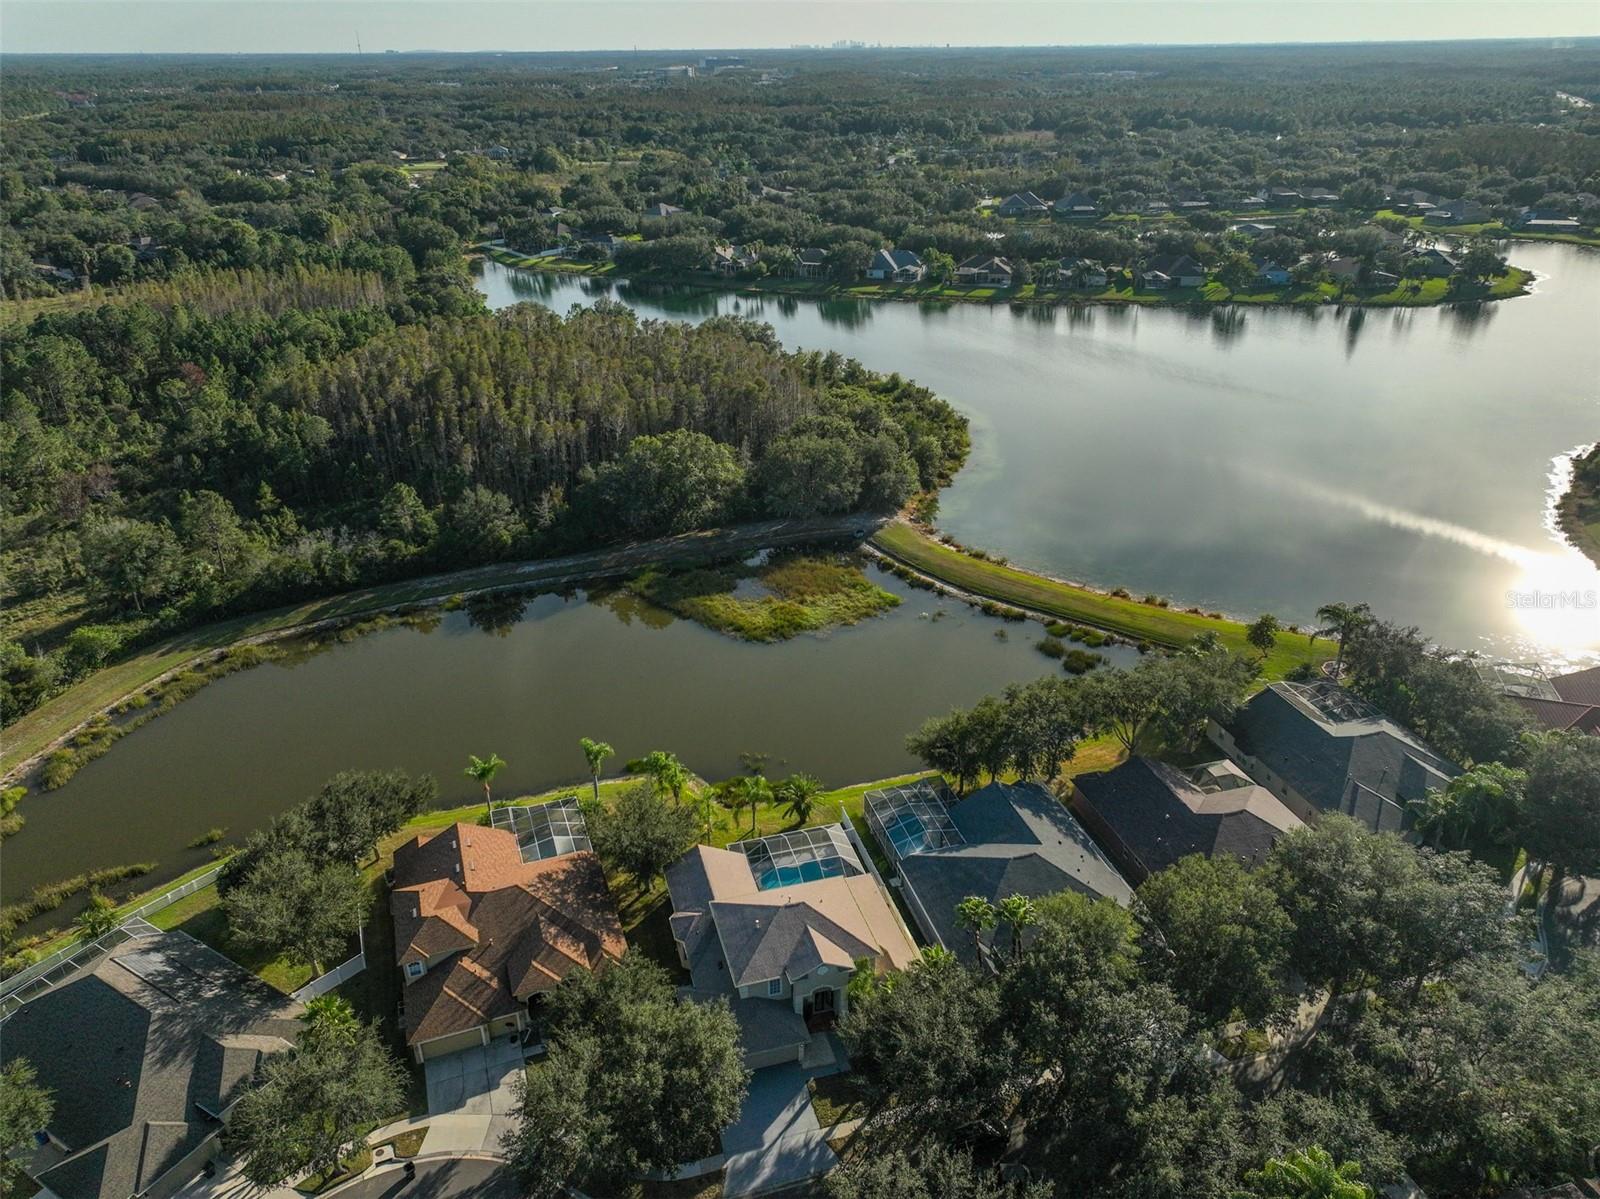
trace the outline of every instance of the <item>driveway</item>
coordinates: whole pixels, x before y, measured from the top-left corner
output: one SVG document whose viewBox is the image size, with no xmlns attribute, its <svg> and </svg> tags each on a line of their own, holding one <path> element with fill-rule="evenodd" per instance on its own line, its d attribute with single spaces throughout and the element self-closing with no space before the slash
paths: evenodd
<svg viewBox="0 0 1600 1199">
<path fill-rule="evenodd" d="M 523 1050 L 515 1040 L 502 1036 L 487 1045 L 428 1060 L 424 1066 L 429 1116 L 512 1114 L 518 1108 L 511 1086 L 524 1070 Z"/>
<path fill-rule="evenodd" d="M 811 1104 L 807 1080 L 818 1071 L 793 1064 L 762 1068 L 754 1073 L 740 1119 L 722 1131 L 722 1141 L 726 1159 L 723 1195 L 728 1199 L 763 1194 L 828 1173 L 839 1161 L 824 1139 Z"/>
<path fill-rule="evenodd" d="M 371 1176 L 343 1186 L 330 1193 L 341 1199 L 519 1199 L 521 1192 L 510 1173 L 501 1163 L 480 1158 L 457 1158 L 418 1162 L 415 1179 L 407 1181 L 402 1166 L 384 1167 Z"/>
</svg>

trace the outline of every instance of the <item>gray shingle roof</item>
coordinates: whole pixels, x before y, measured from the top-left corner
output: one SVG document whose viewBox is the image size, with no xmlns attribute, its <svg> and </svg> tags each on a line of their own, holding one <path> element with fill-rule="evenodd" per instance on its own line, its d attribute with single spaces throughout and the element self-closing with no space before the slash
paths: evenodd
<svg viewBox="0 0 1600 1199">
<path fill-rule="evenodd" d="M 18 1010 L 4 1025 L 0 1059 L 28 1058 L 56 1100 L 49 1132 L 68 1149 L 65 1159 L 40 1173 L 38 1181 L 64 1199 L 121 1199 L 142 1192 L 219 1130 L 218 1117 L 236 1100 L 264 1054 L 287 1048 L 298 1034 L 300 1006 L 183 933 L 167 933 L 134 941 Z"/>
<path fill-rule="evenodd" d="M 965 897 L 978 894 L 994 903 L 1014 893 L 1035 898 L 1067 890 L 1129 903 L 1132 889 L 1068 810 L 1044 787 L 1030 783 L 1008 784 L 995 781 L 952 806 L 949 815 L 967 843 L 913 853 L 900 863 L 901 876 L 915 894 L 945 945 L 969 961 L 976 955 L 969 934 L 955 926 L 955 906 Z"/>
<path fill-rule="evenodd" d="M 1422 799 L 1430 788 L 1444 787 L 1461 769 L 1430 749 L 1406 729 L 1334 685 L 1276 683 L 1258 693 L 1236 715 L 1229 727 L 1241 750 L 1263 764 L 1322 812 L 1342 811 L 1375 830 L 1399 831 L 1409 823 L 1406 802 Z M 1339 719 L 1318 711 L 1318 702 L 1354 703 L 1353 718 Z"/>
<path fill-rule="evenodd" d="M 1102 821 L 1114 839 L 1107 848 L 1119 863 L 1130 856 L 1139 876 L 1161 871 L 1189 854 L 1230 855 L 1251 866 L 1260 864 L 1282 833 L 1302 823 L 1265 789 L 1244 779 L 1245 785 L 1208 791 L 1171 767 L 1144 757 L 1135 757 L 1110 771 L 1077 776 L 1074 782 L 1082 801 L 1090 810 L 1084 817 L 1097 832 Z"/>
</svg>

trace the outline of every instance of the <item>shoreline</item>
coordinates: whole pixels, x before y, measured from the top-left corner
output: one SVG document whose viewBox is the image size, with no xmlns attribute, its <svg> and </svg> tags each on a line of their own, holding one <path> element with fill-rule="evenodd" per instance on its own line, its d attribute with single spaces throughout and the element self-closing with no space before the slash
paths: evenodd
<svg viewBox="0 0 1600 1199">
<path fill-rule="evenodd" d="M 1583 476 L 1586 469 L 1590 475 L 1600 476 L 1600 441 L 1586 447 L 1579 447 L 1568 456 L 1566 487 L 1560 494 L 1553 496 L 1550 515 L 1556 531 L 1574 548 L 1596 566 L 1600 568 L 1600 489 L 1587 484 Z"/>
<path fill-rule="evenodd" d="M 1402 294 L 1402 290 L 1364 295 L 1343 292 L 1334 284 L 1234 294 L 1219 283 L 1161 291 L 1119 290 L 1096 292 L 1040 290 L 1033 283 L 1011 288 L 946 286 L 939 284 L 838 283 L 810 280 L 733 280 L 693 275 L 619 274 L 613 262 L 590 264 L 567 259 L 538 259 L 501 248 L 478 246 L 473 253 L 508 269 L 731 294 L 824 301 L 889 301 L 928 304 L 978 304 L 1053 307 L 1094 306 L 1196 310 L 1284 308 L 1295 309 L 1343 308 L 1380 309 L 1438 308 L 1515 299 L 1531 294 L 1537 277 L 1533 271 L 1509 265 L 1506 273 L 1474 294 L 1450 296 L 1443 289 L 1444 280 L 1428 279 L 1417 294 Z"/>
</svg>

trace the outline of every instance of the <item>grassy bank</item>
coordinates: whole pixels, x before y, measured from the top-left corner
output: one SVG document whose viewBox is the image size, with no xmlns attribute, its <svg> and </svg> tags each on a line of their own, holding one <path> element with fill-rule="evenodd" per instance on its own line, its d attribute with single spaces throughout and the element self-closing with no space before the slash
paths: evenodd
<svg viewBox="0 0 1600 1199">
<path fill-rule="evenodd" d="M 1129 597 L 1107 594 L 1015 568 L 992 560 L 981 559 L 944 544 L 906 522 L 888 524 L 871 539 L 871 544 L 903 565 L 970 594 L 1162 646 L 1178 648 L 1203 632 L 1215 632 L 1232 651 L 1256 654 L 1245 640 L 1245 624 L 1217 616 L 1175 609 Z M 1316 664 L 1333 656 L 1333 646 L 1324 641 L 1312 647 L 1303 634 L 1281 633 L 1266 659 L 1262 670 L 1267 680 L 1281 678 L 1301 665 Z"/>
<path fill-rule="evenodd" d="M 745 640 L 763 642 L 787 640 L 799 634 L 862 621 L 899 605 L 900 598 L 868 581 L 855 557 L 800 555 L 782 557 L 760 566 L 729 566 L 683 571 L 650 571 L 628 582 L 628 590 L 649 602 L 719 632 Z"/>
<path fill-rule="evenodd" d="M 1561 530 L 1572 544 L 1596 564 L 1600 566 L 1600 442 L 1586 453 L 1575 459 L 1572 465 L 1572 481 L 1566 493 L 1558 502 L 1557 513 Z"/>
</svg>

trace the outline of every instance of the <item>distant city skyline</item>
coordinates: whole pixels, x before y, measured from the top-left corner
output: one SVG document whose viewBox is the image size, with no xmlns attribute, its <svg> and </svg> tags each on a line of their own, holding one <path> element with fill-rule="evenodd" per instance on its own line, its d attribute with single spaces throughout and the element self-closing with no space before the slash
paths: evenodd
<svg viewBox="0 0 1600 1199">
<path fill-rule="evenodd" d="M 1600 36 L 1600 4 L 1590 0 L 1025 0 L 598 0 L 548 2 L 508 0 L 328 0 L 11 0 L 0 8 L 0 50 L 12 53 L 343 53 L 363 51 L 578 51 L 771 49 L 854 41 L 867 45 L 991 47 L 1060 45 L 1298 43 L 1440 40 L 1517 37 L 1555 39 Z"/>
</svg>

